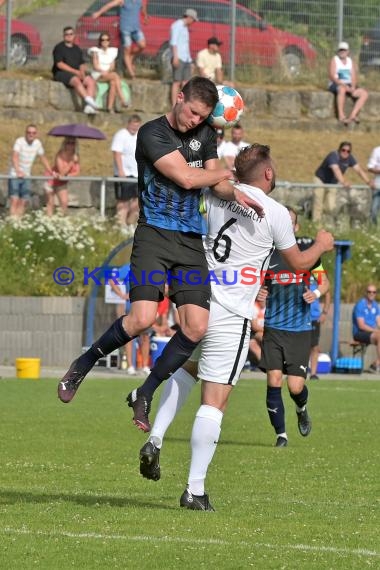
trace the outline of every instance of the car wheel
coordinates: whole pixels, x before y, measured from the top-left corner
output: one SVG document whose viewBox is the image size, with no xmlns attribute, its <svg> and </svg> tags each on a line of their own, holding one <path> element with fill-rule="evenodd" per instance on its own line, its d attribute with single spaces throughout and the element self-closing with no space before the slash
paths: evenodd
<svg viewBox="0 0 380 570">
<path fill-rule="evenodd" d="M 29 57 L 30 49 L 29 43 L 27 39 L 22 36 L 14 35 L 11 36 L 10 49 L 10 62 L 12 66 L 16 67 L 20 67 L 24 65 L 27 61 Z"/>
<path fill-rule="evenodd" d="M 294 77 L 300 74 L 303 61 L 303 55 L 298 50 L 294 49 L 289 49 L 282 53 L 281 60 L 282 66 L 289 76 Z"/>
<path fill-rule="evenodd" d="M 166 43 L 162 45 L 158 53 L 157 58 L 157 63 L 159 76 L 162 82 L 168 84 L 172 83 L 172 78 L 173 72 L 172 74 L 171 55 L 172 57 L 170 45 L 167 41 Z"/>
</svg>

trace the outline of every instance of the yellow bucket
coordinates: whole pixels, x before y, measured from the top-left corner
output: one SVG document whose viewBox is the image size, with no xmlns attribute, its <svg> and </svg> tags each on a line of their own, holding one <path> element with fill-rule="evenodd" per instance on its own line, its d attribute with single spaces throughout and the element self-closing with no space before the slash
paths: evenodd
<svg viewBox="0 0 380 570">
<path fill-rule="evenodd" d="M 15 362 L 16 366 L 16 374 L 17 378 L 26 379 L 39 379 L 40 375 L 40 358 L 17 358 Z"/>
</svg>

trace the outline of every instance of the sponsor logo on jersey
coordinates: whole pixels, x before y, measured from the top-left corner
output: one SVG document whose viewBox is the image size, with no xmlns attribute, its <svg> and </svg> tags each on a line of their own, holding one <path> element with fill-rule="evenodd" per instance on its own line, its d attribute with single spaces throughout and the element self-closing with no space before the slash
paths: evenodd
<svg viewBox="0 0 380 570">
<path fill-rule="evenodd" d="M 198 151 L 199 150 L 201 146 L 201 142 L 195 139 L 192 139 L 189 144 L 190 149 L 194 151 Z"/>
</svg>

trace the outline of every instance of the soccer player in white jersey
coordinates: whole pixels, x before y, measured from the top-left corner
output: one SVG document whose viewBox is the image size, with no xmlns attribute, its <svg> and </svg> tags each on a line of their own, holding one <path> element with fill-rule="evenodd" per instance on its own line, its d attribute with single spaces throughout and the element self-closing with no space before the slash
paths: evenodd
<svg viewBox="0 0 380 570">
<path fill-rule="evenodd" d="M 160 478 L 159 454 L 165 431 L 184 402 L 197 377 L 202 380 L 202 401 L 194 422 L 191 439 L 192 454 L 188 485 L 180 500 L 180 506 L 195 510 L 214 510 L 210 503 L 204 487 L 207 470 L 216 449 L 223 417 L 232 388 L 237 382 L 248 352 L 251 322 L 255 298 L 260 287 L 261 272 L 266 270 L 274 246 L 280 250 L 287 262 L 295 270 L 308 270 L 323 253 L 333 248 L 333 236 L 321 229 L 312 247 L 301 252 L 297 246 L 289 213 L 286 208 L 268 196 L 275 186 L 275 170 L 268 145 L 255 144 L 241 150 L 236 160 L 236 171 L 240 189 L 263 206 L 266 217 L 260 219 L 253 210 L 243 208 L 236 203 L 215 198 L 211 193 L 205 193 L 204 200 L 208 217 L 208 231 L 204 243 L 211 280 L 212 294 L 208 330 L 201 344 L 198 371 L 196 364 L 197 356 L 194 352 L 190 361 L 172 375 L 166 384 L 149 440 L 140 451 L 140 472 L 146 478 L 156 480 Z"/>
</svg>

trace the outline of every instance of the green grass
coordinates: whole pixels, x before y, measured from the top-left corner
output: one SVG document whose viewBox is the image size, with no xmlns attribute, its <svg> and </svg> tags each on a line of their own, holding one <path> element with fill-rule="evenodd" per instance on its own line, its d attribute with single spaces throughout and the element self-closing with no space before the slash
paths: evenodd
<svg viewBox="0 0 380 570">
<path fill-rule="evenodd" d="M 313 420 L 313 430 L 309 438 L 301 438 L 297 431 L 293 405 L 286 393 L 287 427 L 290 443 L 287 449 L 273 449 L 274 436 L 265 411 L 265 382 L 257 380 L 242 380 L 233 394 L 224 421 L 220 444 L 209 472 L 207 487 L 216 513 L 189 512 L 178 507 L 179 498 L 186 484 L 189 461 L 189 436 L 199 397 L 197 388 L 171 428 L 161 455 L 163 477 L 156 483 L 144 480 L 138 473 L 138 451 L 146 438 L 131 424 L 131 414 L 124 404 L 124 397 L 137 382 L 120 379 L 103 380 L 88 379 L 71 405 L 62 405 L 56 397 L 56 380 L 31 380 L 0 380 L 1 404 L 0 567 L 6 569 L 58 569 L 137 568 L 141 570 L 192 568 L 244 569 L 335 570 L 380 568 L 379 514 L 376 502 L 379 476 L 378 449 L 380 387 L 378 382 L 359 379 L 355 381 L 322 381 L 310 385 L 310 410 Z"/>
</svg>

